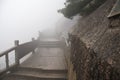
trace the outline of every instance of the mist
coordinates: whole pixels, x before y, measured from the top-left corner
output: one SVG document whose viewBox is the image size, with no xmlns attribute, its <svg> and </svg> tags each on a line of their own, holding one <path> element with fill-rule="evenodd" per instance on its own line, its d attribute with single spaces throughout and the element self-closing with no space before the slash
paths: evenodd
<svg viewBox="0 0 120 80">
<path fill-rule="evenodd" d="M 38 31 L 43 31 L 49 28 L 53 28 L 54 30 L 57 21 L 62 17 L 64 17 L 61 14 L 57 13 L 57 10 L 65 6 L 64 5 L 65 0 L 0 0 L 0 52 L 8 48 L 9 48 L 14 45 L 14 40 L 20 40 L 20 43 L 27 42 L 25 41 L 30 41 L 32 37 L 33 37 L 37 38 L 38 34 Z"/>
</svg>

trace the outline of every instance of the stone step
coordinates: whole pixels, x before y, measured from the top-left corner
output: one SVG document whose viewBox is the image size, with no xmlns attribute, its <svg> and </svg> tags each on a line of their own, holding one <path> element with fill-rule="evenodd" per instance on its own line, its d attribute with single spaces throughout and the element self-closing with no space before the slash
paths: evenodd
<svg viewBox="0 0 120 80">
<path fill-rule="evenodd" d="M 32 76 L 44 78 L 66 78 L 67 74 L 65 73 L 61 73 L 56 71 L 52 71 L 51 69 L 51 72 L 49 71 L 40 70 L 42 71 L 38 70 L 40 71 L 29 70 L 31 71 L 27 70 L 24 71 L 20 70 L 19 70 L 14 72 L 13 71 L 12 75 L 19 75 Z"/>
<path fill-rule="evenodd" d="M 20 67 L 16 68 L 14 71 L 13 69 L 14 73 L 16 71 L 24 71 L 28 72 L 26 71 L 33 72 L 46 73 L 51 73 L 55 74 L 53 73 L 58 74 L 67 74 L 67 69 L 61 69 L 63 70 L 59 69 L 60 70 L 56 69 L 58 70 L 54 69 L 55 70 L 48 69 L 50 70 L 38 68 L 25 67 Z"/>
<path fill-rule="evenodd" d="M 28 76 L 20 75 L 10 75 L 8 76 L 7 76 L 3 79 L 1 80 L 66 80 L 68 79 L 60 78 L 44 78 L 32 76 Z"/>
<path fill-rule="evenodd" d="M 67 80 L 67 74 L 66 70 L 43 70 L 41 69 L 27 68 L 20 67 L 16 69 L 9 74 L 4 77 L 5 78 L 1 80 Z"/>
<path fill-rule="evenodd" d="M 49 48 L 56 47 L 64 47 L 66 45 L 61 41 L 43 41 L 39 43 L 39 47 L 51 47 Z"/>
</svg>

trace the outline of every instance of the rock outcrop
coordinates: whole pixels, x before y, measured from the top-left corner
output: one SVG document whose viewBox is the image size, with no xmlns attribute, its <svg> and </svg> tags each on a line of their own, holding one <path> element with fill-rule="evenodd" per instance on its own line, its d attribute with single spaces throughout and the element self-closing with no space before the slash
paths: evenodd
<svg viewBox="0 0 120 80">
<path fill-rule="evenodd" d="M 104 4 L 99 7 L 98 9 L 88 16 L 86 17 L 81 18 L 78 22 L 79 23 L 74 26 L 74 30 L 71 31 L 69 37 L 70 37 L 71 45 L 71 50 L 69 66 L 69 80 L 71 80 L 70 77 L 74 72 L 74 76 L 72 77 L 76 77 L 72 80 L 120 80 L 120 16 L 114 17 L 109 19 L 108 17 L 107 17 L 111 10 L 116 0 L 107 0 Z"/>
</svg>

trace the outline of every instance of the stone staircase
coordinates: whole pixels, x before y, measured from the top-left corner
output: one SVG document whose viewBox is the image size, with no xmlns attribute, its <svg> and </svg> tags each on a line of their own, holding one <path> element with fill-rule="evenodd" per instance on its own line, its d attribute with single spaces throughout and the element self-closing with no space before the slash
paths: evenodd
<svg viewBox="0 0 120 80">
<path fill-rule="evenodd" d="M 67 69 L 65 59 L 64 53 L 65 55 L 64 46 L 65 46 L 63 42 L 59 41 L 41 41 L 39 44 L 38 48 L 36 49 L 35 53 L 31 54 L 31 56 L 20 64 L 20 65 L 10 71 L 5 75 L 0 78 L 0 80 L 67 80 Z"/>
<path fill-rule="evenodd" d="M 44 70 L 40 69 L 32 68 L 18 67 L 18 68 L 9 73 L 2 78 L 2 80 L 67 80 L 67 70 Z"/>
</svg>

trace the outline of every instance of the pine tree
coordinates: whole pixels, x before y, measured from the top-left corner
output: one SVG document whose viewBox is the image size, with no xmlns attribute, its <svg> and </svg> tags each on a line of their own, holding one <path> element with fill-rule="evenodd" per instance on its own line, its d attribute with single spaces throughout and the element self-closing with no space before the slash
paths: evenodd
<svg viewBox="0 0 120 80">
<path fill-rule="evenodd" d="M 66 17 L 69 18 L 71 18 L 76 15 L 79 14 L 83 15 L 87 15 L 91 13 L 92 12 L 107 0 L 66 0 L 65 4 L 65 8 L 63 8 L 57 11 L 61 13 Z"/>
</svg>

